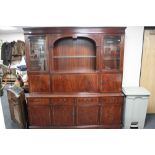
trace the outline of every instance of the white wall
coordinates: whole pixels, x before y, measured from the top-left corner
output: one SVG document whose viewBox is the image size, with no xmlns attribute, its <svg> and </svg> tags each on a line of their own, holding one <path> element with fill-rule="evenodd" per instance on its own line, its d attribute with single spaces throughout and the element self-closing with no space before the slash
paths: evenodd
<svg viewBox="0 0 155 155">
<path fill-rule="evenodd" d="M 126 28 L 125 39 L 124 59 L 124 63 L 123 78 L 123 84 L 122 82 L 123 87 L 135 86 L 139 86 L 140 71 L 141 67 L 141 59 L 142 53 L 143 39 L 143 35 L 144 27 L 140 26 L 135 26 L 137 27 L 128 27 Z"/>
<path fill-rule="evenodd" d="M 2 40 L 4 42 L 10 42 L 19 40 L 24 41 L 24 34 L 22 33 L 14 33 L 10 34 L 0 34 L 0 42 Z M 1 53 L 0 55 L 0 61 L 1 59 Z"/>
<path fill-rule="evenodd" d="M 0 34 L 0 40 L 3 40 L 3 42 L 7 42 L 6 41 L 10 42 L 20 40 L 24 41 L 24 34 L 22 33 L 14 33 L 10 34 L 11 33 L 7 34 Z"/>
</svg>

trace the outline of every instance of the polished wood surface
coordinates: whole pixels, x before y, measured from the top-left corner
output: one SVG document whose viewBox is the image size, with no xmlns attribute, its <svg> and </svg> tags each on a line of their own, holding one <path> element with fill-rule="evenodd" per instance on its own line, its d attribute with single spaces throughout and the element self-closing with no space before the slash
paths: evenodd
<svg viewBox="0 0 155 155">
<path fill-rule="evenodd" d="M 99 114 L 100 106 L 99 108 L 98 98 L 90 98 L 86 97 L 88 98 L 77 98 L 77 106 L 76 111 L 77 117 L 76 115 L 77 126 L 86 125 L 99 125 Z"/>
<path fill-rule="evenodd" d="M 100 75 L 103 77 L 101 78 L 102 90 L 100 91 L 105 92 L 121 92 L 122 90 L 122 74 L 118 73 L 107 73 Z"/>
<path fill-rule="evenodd" d="M 50 92 L 50 79 L 49 75 L 41 74 L 43 75 L 32 75 L 30 73 L 28 77 L 29 85 L 30 92 Z"/>
<path fill-rule="evenodd" d="M 98 92 L 98 86 L 99 88 L 98 81 L 98 75 L 96 74 L 60 74 L 56 75 L 53 75 L 53 81 L 52 79 L 53 83 L 53 89 L 52 87 L 53 92 Z"/>
<path fill-rule="evenodd" d="M 29 122 L 29 126 L 50 126 L 51 124 L 51 118 L 50 113 L 51 109 L 48 107 L 50 106 L 44 105 L 45 106 L 41 105 L 30 105 L 32 106 L 28 106 L 28 110 Z"/>
<path fill-rule="evenodd" d="M 75 93 L 71 92 L 70 94 L 70 92 L 54 93 L 38 93 L 32 92 L 34 93 L 27 93 L 25 94 L 26 98 L 30 100 L 30 99 L 34 100 L 33 99 L 37 100 L 34 98 L 40 98 L 38 99 L 47 98 L 56 98 L 60 99 L 59 98 L 63 97 L 67 99 L 68 98 L 77 97 L 81 98 L 86 97 L 101 97 L 110 96 L 108 97 L 117 96 L 124 96 L 124 94 L 122 93 L 89 93 L 83 92 Z M 57 101 L 58 102 L 60 100 L 57 100 Z"/>
<path fill-rule="evenodd" d="M 33 126 L 38 126 L 38 128 L 62 128 L 66 127 L 75 128 L 84 128 L 89 126 L 91 127 L 95 126 L 98 128 L 110 128 L 114 126 L 117 127 L 121 127 L 122 121 L 123 98 L 124 97 L 119 95 L 111 96 L 111 94 L 106 94 L 106 96 L 98 97 L 68 97 L 70 98 L 62 97 L 57 98 L 52 96 L 48 98 L 37 98 L 39 97 L 28 98 L 28 104 L 29 122 L 30 128 L 33 128 Z"/>
<path fill-rule="evenodd" d="M 26 35 L 30 35 L 30 31 L 31 33 L 31 34 L 35 35 L 36 34 L 40 34 L 38 35 L 43 34 L 69 34 L 73 33 L 80 34 L 82 33 L 87 34 L 101 34 L 99 33 L 104 34 L 102 33 L 111 34 L 124 34 L 125 30 L 126 27 L 41 27 L 35 28 L 32 27 L 28 28 L 24 28 L 24 34 Z"/>
<path fill-rule="evenodd" d="M 123 106 L 122 107 L 123 101 L 123 97 L 105 97 L 100 99 L 101 101 L 102 106 L 101 111 L 101 124 L 110 125 L 118 125 L 122 123 L 121 121 Z"/>
<path fill-rule="evenodd" d="M 29 128 L 120 128 L 121 126 L 123 99 L 123 94 L 121 93 L 122 85 L 124 42 L 125 27 L 107 27 L 103 28 L 99 27 L 56 27 L 50 28 L 46 28 L 25 28 L 24 32 L 26 40 L 26 62 L 28 66 L 28 74 L 30 93 L 26 94 L 29 118 Z M 31 58 L 29 57 L 33 56 L 33 52 L 36 53 L 36 59 L 40 57 L 39 61 L 34 61 L 41 68 L 40 72 L 37 67 L 32 69 Z M 30 45 L 31 40 L 33 43 L 33 38 L 35 38 L 34 51 Z M 45 38 L 45 45 L 40 44 L 40 38 Z M 47 59 L 46 63 L 40 60 L 42 59 Z M 107 40 L 103 39 L 107 36 Z M 111 38 L 115 39 L 110 40 Z"/>
</svg>

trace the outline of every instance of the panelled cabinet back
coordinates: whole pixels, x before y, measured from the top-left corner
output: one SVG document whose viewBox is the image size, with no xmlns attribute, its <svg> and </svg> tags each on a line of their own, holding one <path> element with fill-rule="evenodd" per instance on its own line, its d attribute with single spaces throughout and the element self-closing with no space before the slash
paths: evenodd
<svg viewBox="0 0 155 155">
<path fill-rule="evenodd" d="M 122 83 L 123 64 L 124 42 L 125 27 L 117 27 L 95 28 L 91 27 L 87 28 L 77 27 L 55 27 L 51 28 L 45 27 L 47 28 L 25 28 L 24 30 L 26 42 L 26 61 L 28 68 L 28 73 L 30 93 L 26 95 L 28 110 L 29 124 L 29 128 L 122 128 L 122 114 L 123 104 Z"/>
</svg>

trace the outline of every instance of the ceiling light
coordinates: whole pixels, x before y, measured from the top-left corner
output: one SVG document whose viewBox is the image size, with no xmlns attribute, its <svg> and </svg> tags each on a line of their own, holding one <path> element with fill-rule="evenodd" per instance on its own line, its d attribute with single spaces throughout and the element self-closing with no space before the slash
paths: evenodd
<svg viewBox="0 0 155 155">
<path fill-rule="evenodd" d="M 14 27 L 4 26 L 2 27 L 0 27 L 0 30 L 5 30 L 3 31 L 7 30 L 5 31 L 9 30 L 11 31 L 12 30 L 16 30 L 18 28 Z"/>
</svg>

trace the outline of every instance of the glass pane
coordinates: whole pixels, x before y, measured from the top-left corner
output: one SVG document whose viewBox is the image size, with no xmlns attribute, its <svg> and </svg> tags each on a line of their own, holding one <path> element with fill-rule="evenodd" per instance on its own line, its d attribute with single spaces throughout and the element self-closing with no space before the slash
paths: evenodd
<svg viewBox="0 0 155 155">
<path fill-rule="evenodd" d="M 104 63 L 104 69 L 110 70 L 111 69 L 119 69 L 120 67 L 120 48 L 121 36 L 106 36 L 104 39 L 104 55 L 103 57 L 104 61 L 103 59 Z"/>
<path fill-rule="evenodd" d="M 43 37 L 33 37 L 35 38 L 31 38 L 30 41 L 30 70 L 33 71 L 46 71 L 47 69 L 47 57 L 46 53 L 47 55 L 45 48 L 45 38 Z"/>
</svg>

